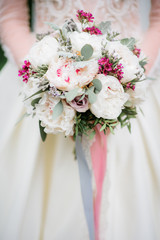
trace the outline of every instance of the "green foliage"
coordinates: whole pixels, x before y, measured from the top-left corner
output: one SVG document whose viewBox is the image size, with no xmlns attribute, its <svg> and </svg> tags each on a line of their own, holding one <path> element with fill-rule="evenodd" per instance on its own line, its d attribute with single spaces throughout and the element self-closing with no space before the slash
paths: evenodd
<svg viewBox="0 0 160 240">
<path fill-rule="evenodd" d="M 135 46 L 136 42 L 135 38 L 131 37 L 132 38 L 125 38 L 120 41 L 122 43 L 120 44 L 126 45 L 132 52 Z"/>
<path fill-rule="evenodd" d="M 94 92 L 97 93 L 99 93 L 102 89 L 102 84 L 100 80 L 98 79 L 94 79 L 92 82 L 95 88 Z"/>
<path fill-rule="evenodd" d="M 38 104 L 41 98 L 40 96 L 39 98 L 33 99 L 31 103 L 31 104 L 35 109 L 35 104 Z"/>
<path fill-rule="evenodd" d="M 39 126 L 41 138 L 43 142 L 46 140 L 47 135 L 45 131 L 44 132 L 44 127 L 41 126 L 41 121 L 39 121 Z"/>
<path fill-rule="evenodd" d="M 70 91 L 65 93 L 65 96 L 68 102 L 72 101 L 77 95 L 78 94 L 78 90 L 80 89 L 76 88 Z"/>
<path fill-rule="evenodd" d="M 88 112 L 82 113 L 77 112 L 77 114 L 75 120 L 74 138 L 75 140 L 76 136 L 84 134 L 85 135 L 87 135 L 92 138 L 94 137 L 95 131 L 94 129 L 97 124 L 99 124 L 101 127 L 101 131 L 104 131 L 105 135 L 108 127 L 113 134 L 114 128 L 118 125 L 118 121 L 117 119 L 111 120 L 101 118 L 97 118 L 96 116 L 92 114 L 90 110 L 86 111 Z"/>
<path fill-rule="evenodd" d="M 108 32 L 109 29 L 110 31 L 111 22 L 109 21 L 105 21 L 107 22 L 101 22 L 98 26 L 98 27 L 101 31 L 103 35 L 104 34 Z"/>
<path fill-rule="evenodd" d="M 48 65 L 46 65 L 42 64 L 42 65 L 37 67 L 37 69 L 35 69 L 32 75 L 36 78 L 40 78 L 44 76 L 48 70 Z"/>
<path fill-rule="evenodd" d="M 83 59 L 86 60 L 90 59 L 90 58 L 93 54 L 93 48 L 90 44 L 86 44 L 82 47 L 81 51 L 81 55 L 85 58 Z"/>
<path fill-rule="evenodd" d="M 63 104 L 61 100 L 60 100 L 55 106 L 53 110 L 52 119 L 55 120 L 56 119 L 62 114 L 63 110 Z"/>
<path fill-rule="evenodd" d="M 45 24 L 49 25 L 52 29 L 56 31 L 56 30 L 60 30 L 60 29 L 56 24 L 49 22 L 45 22 Z"/>
<path fill-rule="evenodd" d="M 108 32 L 107 35 L 106 39 L 110 41 L 116 40 L 114 39 L 120 34 L 117 32 L 111 32 L 113 33 Z"/>
<path fill-rule="evenodd" d="M 130 119 L 135 118 L 136 118 L 137 113 L 136 108 L 137 107 L 131 107 L 125 106 L 124 110 L 123 108 L 122 111 L 119 117 L 118 118 L 119 121 L 121 125 L 121 127 L 127 126 L 130 133 L 131 133 L 131 126 Z"/>
<path fill-rule="evenodd" d="M 144 66 L 147 64 L 147 58 L 142 59 L 140 62 L 139 60 L 139 65 L 145 70 Z"/>
<path fill-rule="evenodd" d="M 95 102 L 96 102 L 97 97 L 95 93 L 94 92 L 94 87 L 90 87 L 90 89 L 89 87 L 86 93 L 88 95 L 88 99 L 91 105 L 92 104 Z"/>
</svg>

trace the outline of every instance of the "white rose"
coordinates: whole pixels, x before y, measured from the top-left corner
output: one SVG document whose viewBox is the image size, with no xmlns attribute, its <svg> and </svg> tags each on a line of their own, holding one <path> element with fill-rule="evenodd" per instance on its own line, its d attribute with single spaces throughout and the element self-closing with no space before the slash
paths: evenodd
<svg viewBox="0 0 160 240">
<path fill-rule="evenodd" d="M 120 114 L 124 104 L 128 99 L 129 95 L 125 93 L 123 88 L 118 79 L 112 76 L 106 76 L 102 74 L 98 74 L 96 78 L 100 80 L 102 84 L 102 89 L 98 95 L 97 94 L 97 99 L 95 103 L 91 104 L 90 109 L 93 114 L 97 117 L 99 118 L 101 117 L 107 119 L 116 119 Z"/>
<path fill-rule="evenodd" d="M 142 71 L 142 69 L 139 64 L 139 60 L 128 48 L 128 47 L 120 43 L 120 41 L 116 41 L 112 42 L 108 42 L 105 48 L 105 49 L 109 51 L 109 54 L 113 54 L 114 52 L 114 56 L 116 56 L 119 58 L 123 58 L 118 62 L 122 64 L 124 68 L 121 70 L 124 72 L 123 77 L 121 81 L 121 82 L 125 83 L 130 81 L 136 78 L 136 74 L 141 71 Z"/>
<path fill-rule="evenodd" d="M 48 133 L 57 134 L 62 132 L 67 136 L 73 135 L 74 132 L 73 131 L 74 124 L 75 110 L 71 107 L 66 104 L 64 100 L 63 103 L 63 111 L 62 113 L 57 119 L 53 120 L 52 116 L 54 109 L 55 105 L 59 102 L 60 99 L 55 98 L 47 94 L 44 94 L 38 105 L 36 107 L 36 114 L 39 120 L 41 120 L 41 124 L 44 128 L 45 126 L 45 132 Z"/>
<path fill-rule="evenodd" d="M 36 42 L 30 50 L 28 57 L 28 59 L 31 63 L 33 67 L 41 66 L 43 64 L 49 64 L 53 58 L 54 60 L 58 59 L 57 48 L 58 50 L 59 44 L 55 38 L 51 36 L 45 36 L 43 39 L 38 42 Z"/>
<path fill-rule="evenodd" d="M 73 51 L 81 51 L 82 47 L 86 44 L 90 44 L 93 48 L 93 54 L 91 58 L 96 58 L 96 59 L 101 57 L 101 50 L 102 46 L 101 43 L 104 38 L 104 35 L 96 36 L 98 35 L 92 35 L 85 32 L 81 32 L 81 33 L 75 31 L 75 32 L 70 33 L 69 37 L 70 37 L 71 42 Z"/>
<path fill-rule="evenodd" d="M 55 61 L 52 61 L 46 74 L 46 76 L 49 81 L 51 86 L 55 86 L 57 88 L 61 90 L 69 91 L 77 87 L 82 87 L 89 84 L 94 78 L 94 77 L 98 72 L 98 63 L 96 60 L 92 60 L 84 62 L 82 62 L 83 65 L 81 66 L 77 63 L 70 59 L 64 59 L 60 58 L 60 60 L 59 58 L 56 64 Z"/>
</svg>

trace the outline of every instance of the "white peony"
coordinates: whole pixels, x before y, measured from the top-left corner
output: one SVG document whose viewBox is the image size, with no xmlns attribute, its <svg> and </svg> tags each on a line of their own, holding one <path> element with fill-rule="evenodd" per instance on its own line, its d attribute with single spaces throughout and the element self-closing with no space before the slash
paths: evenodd
<svg viewBox="0 0 160 240">
<path fill-rule="evenodd" d="M 36 114 L 39 120 L 41 120 L 41 124 L 44 128 L 45 126 L 45 132 L 48 133 L 57 134 L 62 132 L 67 136 L 73 135 L 74 131 L 73 130 L 74 124 L 75 110 L 71 107 L 69 105 L 68 106 L 64 100 L 63 103 L 63 111 L 62 113 L 57 119 L 53 120 L 52 116 L 54 109 L 55 105 L 59 102 L 60 99 L 55 98 L 51 96 L 48 94 L 44 94 L 38 105 L 36 107 Z"/>
<path fill-rule="evenodd" d="M 95 103 L 91 104 L 90 109 L 93 114 L 97 117 L 99 118 L 101 117 L 107 119 L 116 119 L 120 114 L 124 104 L 128 99 L 129 95 L 125 93 L 123 88 L 118 79 L 112 76 L 105 76 L 102 74 L 98 74 L 96 78 L 100 80 L 102 84 L 102 89 L 98 95 L 97 94 L 97 99 Z"/>
<path fill-rule="evenodd" d="M 54 60 L 58 59 L 58 56 L 57 51 L 59 47 L 59 44 L 55 38 L 51 36 L 45 36 L 43 39 L 38 42 L 36 42 L 30 50 L 29 54 L 27 59 L 31 62 L 32 66 L 35 68 L 42 65 L 43 64 L 49 64 L 54 58 Z"/>
<path fill-rule="evenodd" d="M 139 59 L 130 51 L 128 47 L 120 43 L 120 41 L 116 41 L 112 42 L 108 42 L 105 48 L 107 51 L 108 49 L 109 54 L 113 54 L 114 52 L 114 56 L 116 56 L 119 58 L 123 58 L 118 62 L 122 64 L 124 68 L 121 70 L 124 72 L 123 77 L 124 78 L 120 81 L 124 83 L 131 81 L 135 78 L 136 78 L 136 74 L 143 71 L 140 65 L 139 64 Z"/>
<path fill-rule="evenodd" d="M 80 32 L 80 33 L 75 31 L 75 32 L 70 33 L 69 37 L 71 41 L 72 46 L 72 50 L 76 52 L 78 51 L 80 52 L 82 48 L 85 44 L 90 44 L 93 48 L 93 54 L 91 58 L 95 58 L 97 59 L 101 57 L 101 50 L 102 46 L 101 43 L 102 41 L 105 37 L 105 35 L 101 35 L 97 36 L 98 35 L 92 35 L 85 32 Z"/>
<path fill-rule="evenodd" d="M 132 107 L 133 106 L 138 105 L 142 103 L 146 98 L 148 85 L 149 85 L 149 82 L 145 81 L 141 81 L 143 82 L 137 82 L 135 86 L 135 90 L 133 91 L 132 89 L 128 89 L 127 92 L 129 96 L 129 99 L 128 100 Z"/>
<path fill-rule="evenodd" d="M 46 76 L 49 81 L 51 86 L 55 86 L 57 88 L 61 90 L 69 91 L 77 87 L 82 87 L 90 83 L 98 72 L 98 62 L 95 60 L 86 61 L 86 65 L 85 62 L 82 62 L 83 66 L 77 65 L 79 64 L 70 59 L 64 59 L 60 58 L 60 60 L 59 58 L 56 64 L 55 61 L 52 61 L 47 72 L 45 76 Z"/>
</svg>

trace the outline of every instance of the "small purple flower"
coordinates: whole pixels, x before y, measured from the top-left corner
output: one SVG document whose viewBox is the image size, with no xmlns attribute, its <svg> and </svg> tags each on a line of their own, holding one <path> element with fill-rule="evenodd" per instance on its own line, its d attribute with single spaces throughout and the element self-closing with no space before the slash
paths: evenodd
<svg viewBox="0 0 160 240">
<path fill-rule="evenodd" d="M 85 112 L 89 109 L 88 102 L 88 98 L 86 95 L 81 101 L 82 96 L 83 95 L 79 96 L 75 97 L 76 98 L 69 103 L 72 108 L 73 108 L 78 112 Z"/>
</svg>

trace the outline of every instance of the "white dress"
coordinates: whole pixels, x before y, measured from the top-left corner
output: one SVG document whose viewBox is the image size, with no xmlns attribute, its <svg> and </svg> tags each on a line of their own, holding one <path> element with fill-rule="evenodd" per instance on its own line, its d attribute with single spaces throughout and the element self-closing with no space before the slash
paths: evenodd
<svg viewBox="0 0 160 240">
<path fill-rule="evenodd" d="M 0 240 L 7 240 L 89 240 L 88 232 L 83 209 L 77 163 L 74 159 L 73 151 L 74 145 L 71 139 L 67 139 L 62 135 L 55 136 L 48 135 L 46 142 L 42 144 L 39 134 L 38 124 L 33 118 L 26 118 L 15 126 L 19 118 L 24 113 L 23 104 L 18 96 L 19 86 L 16 67 L 11 63 L 7 63 L 0 75 L 0 172 Z M 145 117 L 141 114 L 132 124 L 132 134 L 130 135 L 127 129 L 118 129 L 114 136 L 110 134 L 107 140 L 107 167 L 103 190 L 100 223 L 100 240 L 160 240 L 160 234 L 160 121 L 160 83 L 157 79 L 150 88 L 147 100 L 142 107 Z M 97 20 L 113 20 L 113 26 L 122 32 L 124 36 L 130 35 L 140 37 L 141 28 L 139 14 L 139 8 L 144 13 L 141 7 L 147 11 L 146 1 L 130 0 L 106 0 L 92 1 L 93 5 L 89 6 L 88 1 L 80 0 L 61 0 L 50 1 L 35 0 L 35 30 L 38 32 L 47 31 L 42 22 L 46 21 L 61 24 L 66 17 L 72 17 L 77 9 L 90 10 Z"/>
</svg>

